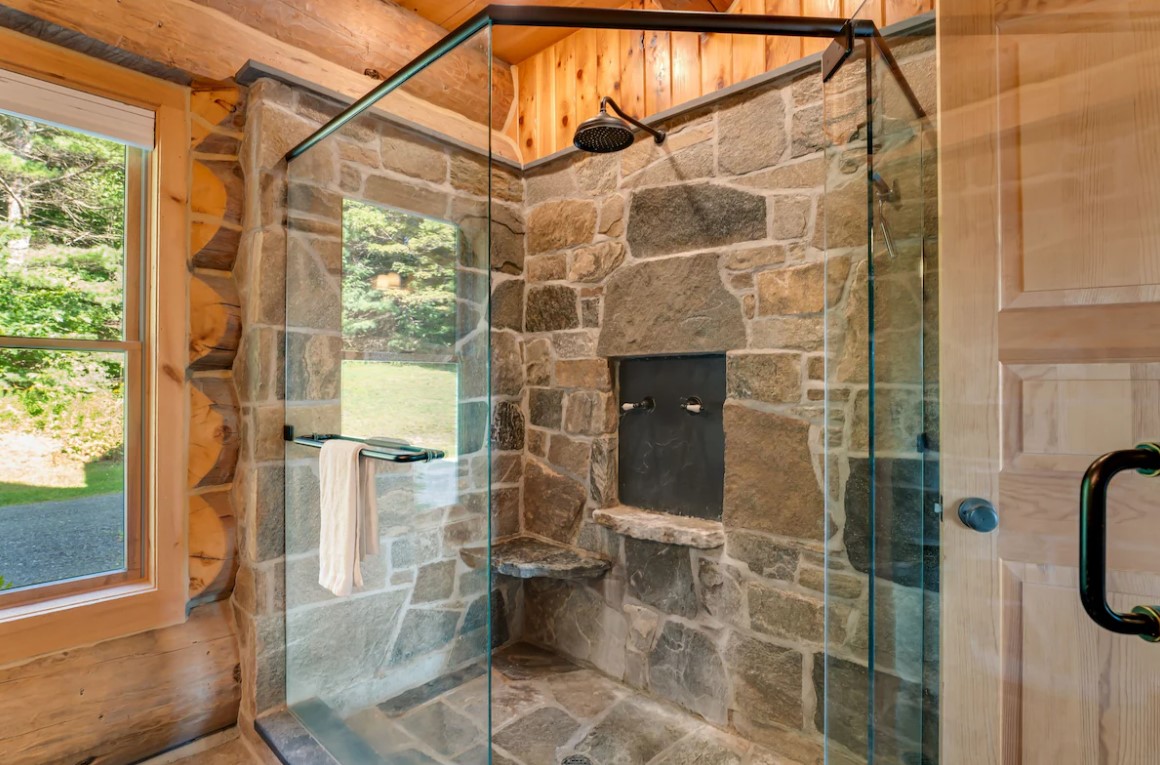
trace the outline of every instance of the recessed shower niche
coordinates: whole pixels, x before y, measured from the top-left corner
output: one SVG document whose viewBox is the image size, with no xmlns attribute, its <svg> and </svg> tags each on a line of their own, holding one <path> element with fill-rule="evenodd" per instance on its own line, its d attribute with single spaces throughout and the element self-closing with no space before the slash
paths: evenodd
<svg viewBox="0 0 1160 765">
<path fill-rule="evenodd" d="M 721 521 L 724 485 L 724 440 L 723 409 L 726 393 L 726 359 L 724 355 L 697 355 L 691 356 L 634 358 L 621 360 L 618 365 L 621 410 L 618 453 L 619 499 L 621 504 L 661 513 Z"/>
</svg>

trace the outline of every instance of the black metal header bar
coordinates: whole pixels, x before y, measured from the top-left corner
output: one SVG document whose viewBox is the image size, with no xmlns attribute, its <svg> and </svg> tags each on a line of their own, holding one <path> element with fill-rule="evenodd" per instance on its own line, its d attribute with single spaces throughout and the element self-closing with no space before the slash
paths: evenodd
<svg viewBox="0 0 1160 765">
<path fill-rule="evenodd" d="M 476 17 L 488 18 L 493 25 L 570 28 L 620 29 L 646 31 L 743 34 L 831 38 L 837 36 L 847 21 L 841 18 L 742 14 L 725 14 L 714 12 L 655 11 L 573 7 L 506 5 L 488 5 Z M 858 36 L 870 36 L 868 29 Z"/>
<path fill-rule="evenodd" d="M 846 19 L 822 17 L 733 14 L 706 12 L 654 11 L 569 7 L 510 5 L 489 5 L 391 75 L 288 152 L 287 160 L 295 159 L 363 113 L 380 100 L 407 82 L 431 64 L 488 26 L 513 26 L 610 29 L 832 38 L 846 34 L 849 25 L 854 37 L 873 37 L 877 30 L 873 22 L 858 20 L 849 23 Z"/>
</svg>

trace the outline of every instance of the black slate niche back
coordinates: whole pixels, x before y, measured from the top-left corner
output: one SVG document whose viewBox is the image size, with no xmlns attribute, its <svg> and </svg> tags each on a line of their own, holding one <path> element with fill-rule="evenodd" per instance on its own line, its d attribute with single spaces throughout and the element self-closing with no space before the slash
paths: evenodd
<svg viewBox="0 0 1160 765">
<path fill-rule="evenodd" d="M 619 360 L 617 371 L 620 405 L 653 399 L 653 410 L 621 411 L 618 442 L 619 496 L 621 504 L 677 515 L 717 520 L 722 518 L 724 471 L 723 407 L 726 394 L 726 360 L 724 355 L 685 356 L 633 358 Z M 692 415 L 682 404 L 695 397 L 701 401 L 701 412 Z"/>
</svg>

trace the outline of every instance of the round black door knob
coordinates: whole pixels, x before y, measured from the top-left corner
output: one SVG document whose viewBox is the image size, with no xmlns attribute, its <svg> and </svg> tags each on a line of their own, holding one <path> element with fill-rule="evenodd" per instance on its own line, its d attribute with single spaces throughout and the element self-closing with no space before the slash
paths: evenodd
<svg viewBox="0 0 1160 765">
<path fill-rule="evenodd" d="M 985 499 L 972 497 L 965 499 L 959 504 L 958 511 L 959 518 L 966 527 L 981 533 L 989 533 L 999 526 L 999 517 L 997 511 L 992 503 Z"/>
</svg>

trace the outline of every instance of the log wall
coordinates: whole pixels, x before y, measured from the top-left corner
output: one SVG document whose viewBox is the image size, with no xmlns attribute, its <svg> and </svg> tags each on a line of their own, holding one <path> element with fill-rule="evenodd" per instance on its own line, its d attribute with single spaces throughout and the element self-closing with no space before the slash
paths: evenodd
<svg viewBox="0 0 1160 765">
<path fill-rule="evenodd" d="M 229 597 L 237 568 L 234 515 L 230 491 L 238 460 L 240 438 L 238 397 L 231 372 L 239 346 L 242 329 L 240 302 L 232 273 L 241 233 L 243 205 L 243 185 L 238 155 L 244 128 L 244 94 L 235 86 L 196 87 L 191 97 L 191 113 L 193 153 L 191 192 L 191 258 L 189 352 L 190 440 L 188 472 L 190 511 L 189 538 L 191 604 L 203 603 Z"/>
</svg>

